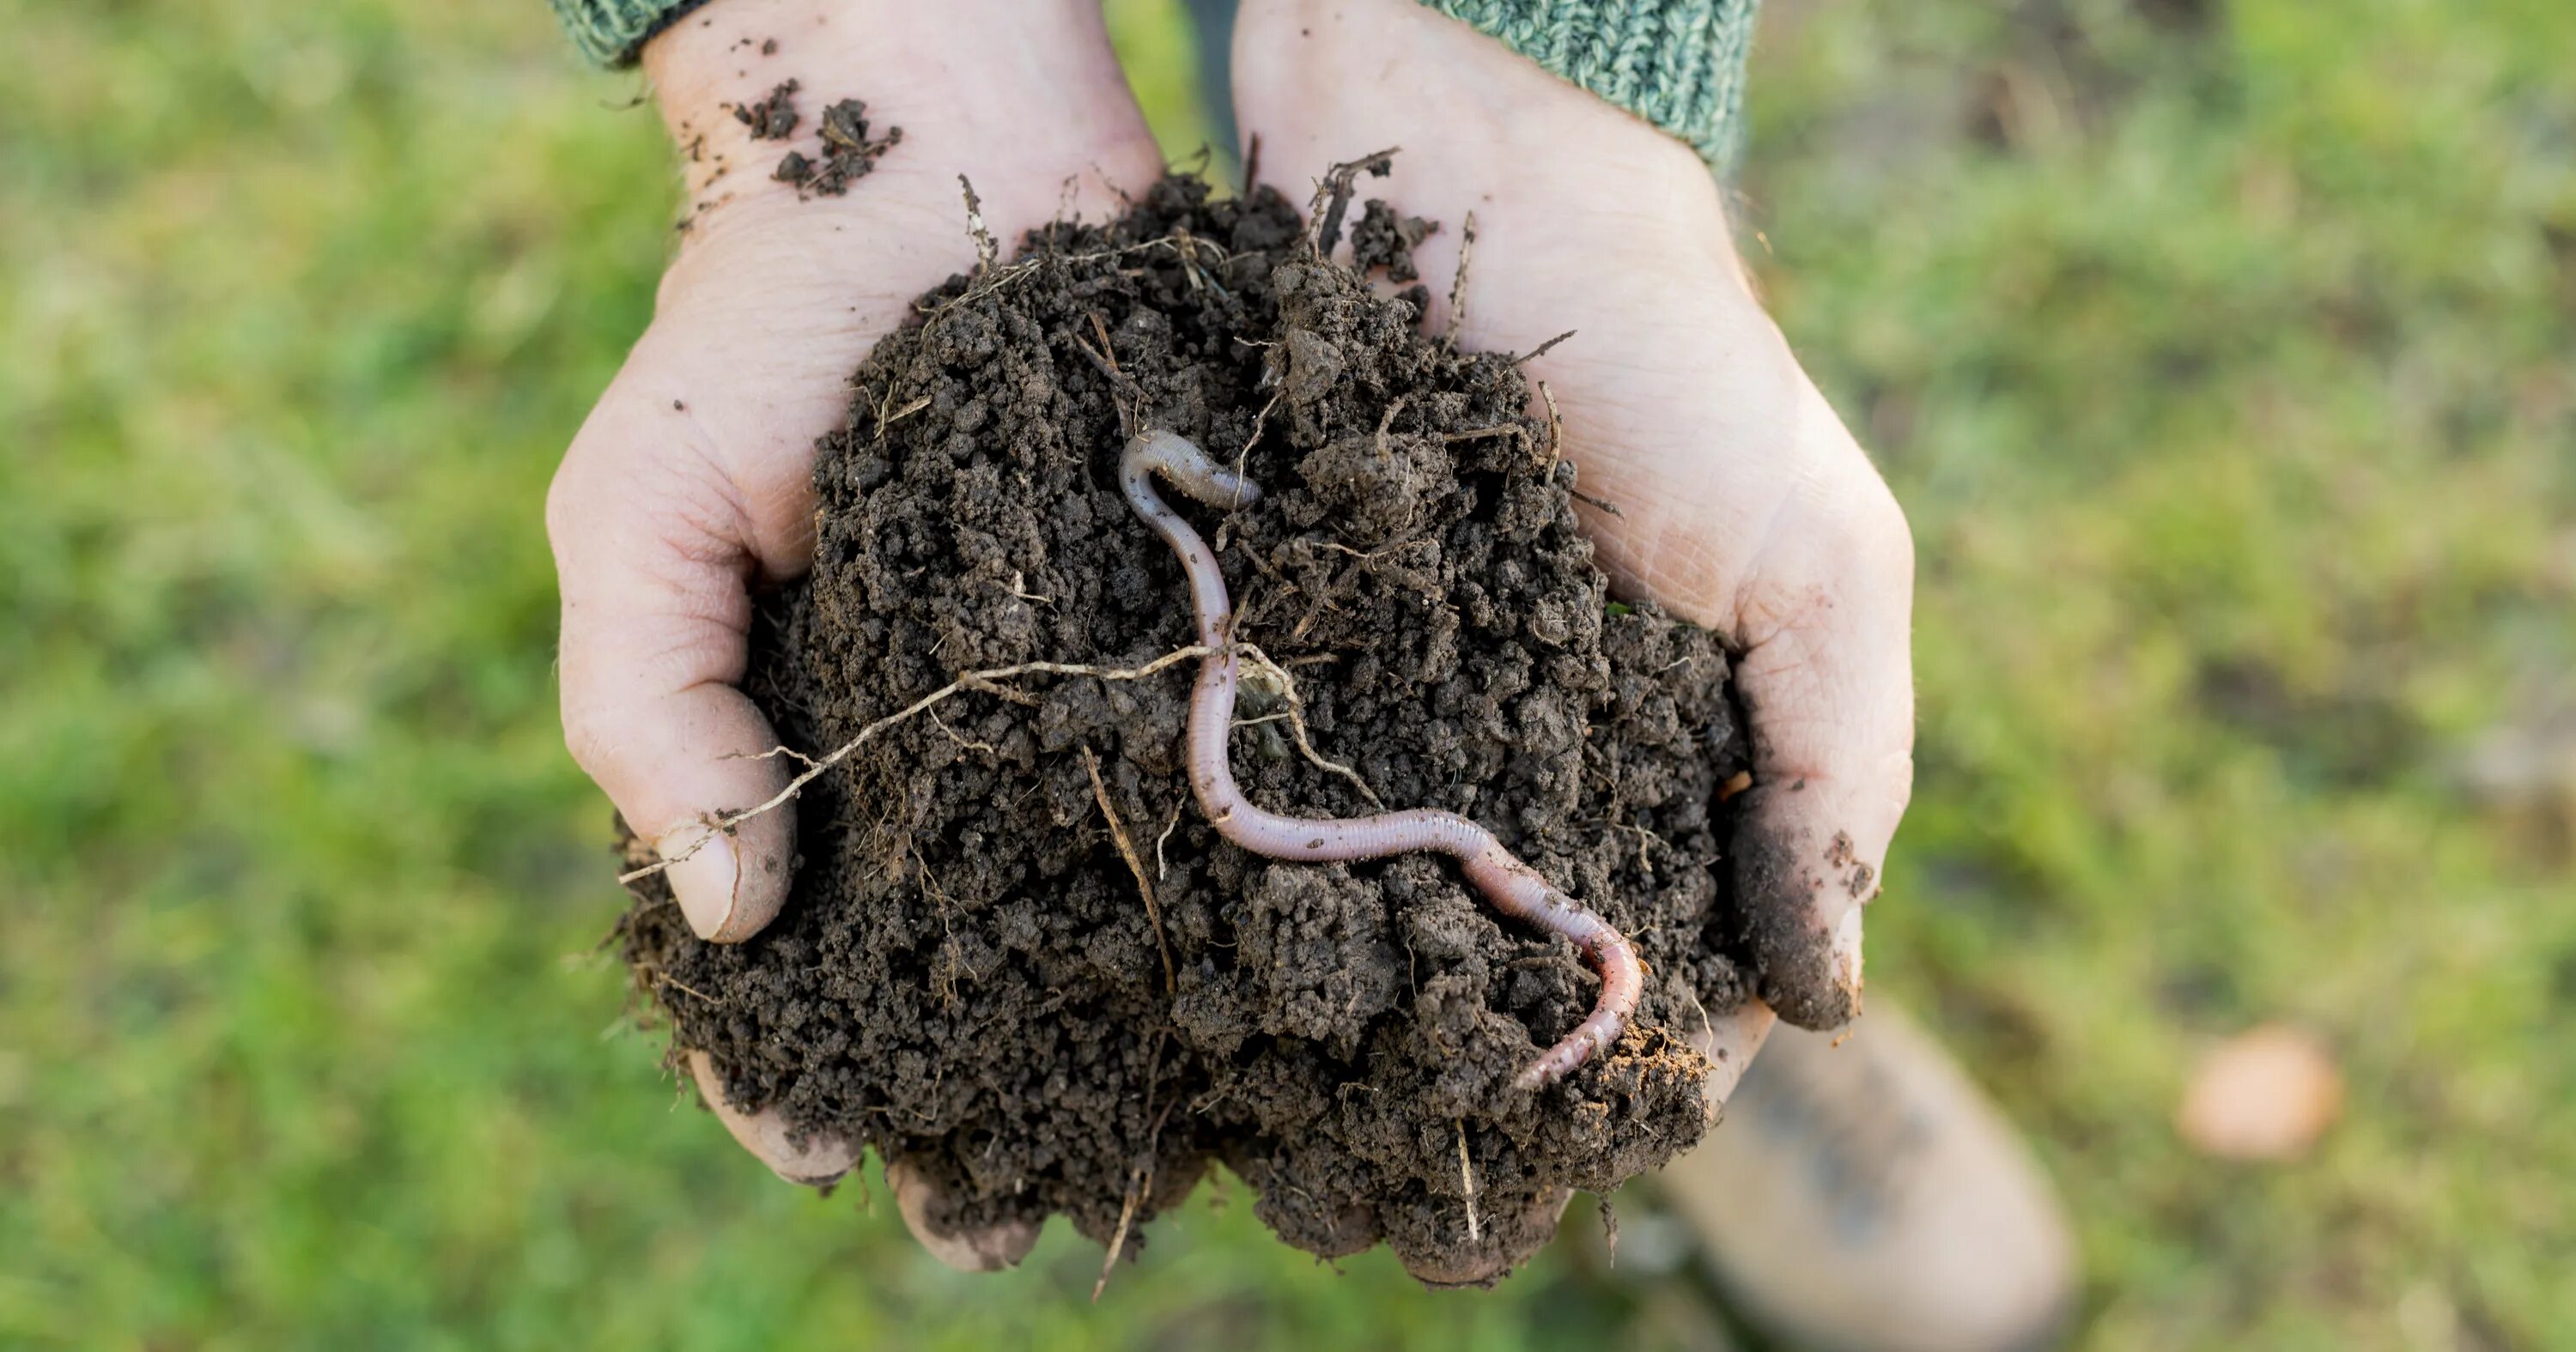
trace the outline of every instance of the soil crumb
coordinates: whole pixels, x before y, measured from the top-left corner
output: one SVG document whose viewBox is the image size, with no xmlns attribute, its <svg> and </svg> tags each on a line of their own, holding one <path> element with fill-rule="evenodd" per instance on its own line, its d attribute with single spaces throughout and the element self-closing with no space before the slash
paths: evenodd
<svg viewBox="0 0 2576 1352">
<path fill-rule="evenodd" d="M 1419 279 L 1412 257 L 1415 248 L 1438 229 L 1437 224 L 1422 218 L 1401 216 L 1382 199 L 1367 200 L 1362 219 L 1352 228 L 1353 264 L 1363 272 L 1382 268 L 1393 282 L 1408 283 Z"/>
<path fill-rule="evenodd" d="M 1107 225 L 1060 222 L 1028 234 L 1016 261 L 949 279 L 853 375 L 850 422 L 818 451 L 819 535 L 813 574 L 762 599 L 747 686 L 794 750 L 816 756 L 968 671 L 1036 660 L 1130 668 L 1192 642 L 1191 610 L 1177 563 L 1119 495 L 1116 462 L 1134 427 L 1169 427 L 1242 464 L 1266 494 L 1231 514 L 1181 507 L 1215 547 L 1240 608 L 1236 632 L 1288 674 L 1317 752 L 1350 765 L 1387 805 L 1461 812 L 1632 937 L 1649 971 L 1641 1008 L 1621 1042 L 1547 1090 L 1515 1092 L 1513 1075 L 1591 1011 L 1599 983 L 1570 945 L 1503 920 L 1439 857 L 1320 867 L 1266 861 L 1221 840 L 1191 803 L 1182 756 L 1193 662 L 1135 681 L 1041 675 L 964 693 L 873 738 L 796 800 L 803 857 L 788 909 L 755 941 L 723 948 L 695 940 L 658 875 L 639 880 L 619 934 L 638 989 L 683 1049 L 708 1051 L 732 1101 L 911 1164 L 944 1189 L 938 1228 L 1065 1215 L 1083 1235 L 1135 1252 L 1150 1221 L 1220 1162 L 1251 1185 L 1259 1217 L 1295 1247 L 1332 1257 L 1387 1242 L 1419 1273 L 1521 1262 L 1552 1234 L 1566 1189 L 1606 1192 L 1697 1142 L 1705 1128 L 1704 1059 L 1686 1043 L 1753 988 L 1725 875 L 1729 789 L 1747 763 L 1724 655 L 1710 636 L 1645 604 L 1614 603 L 1573 512 L 1574 482 L 1509 355 L 1456 353 L 1421 334 L 1419 300 L 1378 294 L 1351 266 L 1321 260 L 1299 211 L 1268 188 L 1229 200 L 1176 176 Z M 1373 810 L 1353 784 L 1299 754 L 1281 681 L 1247 681 L 1231 756 L 1247 794 L 1272 810 L 1323 818 Z M 1353 235 L 1363 262 L 1388 269 L 1430 228 L 1372 202 Z M 1107 798 L 1156 894 L 1151 911 L 1100 801 Z M 868 144 L 852 103 L 848 140 Z"/>
<path fill-rule="evenodd" d="M 800 82 L 790 79 L 777 85 L 759 102 L 736 107 L 733 111 L 735 118 L 749 128 L 753 139 L 783 140 L 790 136 L 801 119 L 793 105 L 793 97 L 798 91 Z"/>
<path fill-rule="evenodd" d="M 878 160 L 902 141 L 903 128 L 891 126 L 882 137 L 871 140 L 863 100 L 843 99 L 824 109 L 821 129 L 823 152 L 819 162 L 792 151 L 783 157 L 773 176 L 779 180 L 797 185 L 802 193 L 838 196 L 845 194 L 852 183 L 873 171 Z"/>
</svg>

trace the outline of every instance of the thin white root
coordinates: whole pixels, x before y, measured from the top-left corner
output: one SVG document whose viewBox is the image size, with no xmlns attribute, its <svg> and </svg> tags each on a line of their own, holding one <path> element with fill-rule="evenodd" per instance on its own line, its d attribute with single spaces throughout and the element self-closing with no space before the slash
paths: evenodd
<svg viewBox="0 0 2576 1352">
<path fill-rule="evenodd" d="M 1302 702 L 1293 676 L 1255 645 L 1238 641 L 1235 651 L 1252 666 L 1268 673 L 1277 684 L 1288 706 L 1288 719 L 1294 739 L 1302 755 L 1318 768 L 1346 779 L 1375 809 L 1384 810 L 1384 804 L 1360 775 L 1348 765 L 1323 758 L 1312 746 L 1302 715 Z"/>
<path fill-rule="evenodd" d="M 1141 1165 L 1131 1173 L 1131 1183 L 1123 1201 L 1121 1213 L 1106 1251 L 1102 1267 L 1091 1294 L 1091 1303 L 1097 1303 L 1123 1252 L 1124 1245 L 1135 1215 L 1147 1177 L 1145 1169 Z"/>
<path fill-rule="evenodd" d="M 618 883 L 627 884 L 659 873 L 691 857 L 718 836 L 732 832 L 744 822 L 775 809 L 798 796 L 803 788 L 838 764 L 878 734 L 962 692 L 987 686 L 992 682 L 1030 675 L 1087 676 L 1105 680 L 1134 680 L 1154 675 L 1180 662 L 1208 655 L 1212 649 L 1194 645 L 1170 651 L 1139 667 L 1117 668 L 1050 662 L 1032 662 L 968 672 L 907 707 L 863 727 L 855 736 L 819 759 L 815 759 L 774 796 L 760 805 L 716 819 L 701 836 L 679 853 L 619 875 Z"/>
</svg>

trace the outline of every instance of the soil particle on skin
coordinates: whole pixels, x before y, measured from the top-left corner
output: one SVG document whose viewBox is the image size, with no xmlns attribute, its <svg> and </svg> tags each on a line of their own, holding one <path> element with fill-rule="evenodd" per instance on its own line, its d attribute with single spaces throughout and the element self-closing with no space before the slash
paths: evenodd
<svg viewBox="0 0 2576 1352">
<path fill-rule="evenodd" d="M 797 185 L 802 193 L 836 196 L 845 194 L 852 183 L 872 172 L 879 160 L 902 140 L 903 128 L 890 126 L 883 136 L 871 140 L 863 100 L 843 99 L 825 108 L 821 128 L 823 154 L 818 161 L 792 151 L 783 157 L 773 177 Z"/>
<path fill-rule="evenodd" d="M 791 79 L 777 85 L 761 101 L 736 107 L 733 111 L 735 118 L 749 128 L 753 139 L 783 140 L 791 135 L 801 118 L 793 106 L 793 97 L 799 89 L 799 81 Z"/>
<path fill-rule="evenodd" d="M 1350 267 L 1317 260 L 1297 210 L 1268 189 L 1220 202 L 1194 179 L 1170 178 L 1109 225 L 1056 224 L 1029 234 L 1018 262 L 950 279 L 854 373 L 849 424 L 820 444 L 815 571 L 760 605 L 747 687 L 793 749 L 816 756 L 968 671 L 1036 660 L 1132 667 L 1193 641 L 1179 565 L 1119 494 L 1117 458 L 1134 427 L 1168 427 L 1242 464 L 1266 495 L 1231 513 L 1181 506 L 1217 551 L 1238 605 L 1237 633 L 1291 674 L 1317 752 L 1349 763 L 1387 805 L 1464 813 L 1632 938 L 1649 973 L 1638 1015 L 1619 1043 L 1549 1089 L 1516 1092 L 1512 1077 L 1591 1010 L 1599 983 L 1570 945 L 1498 917 L 1446 859 L 1418 855 L 1350 866 L 1273 863 L 1222 841 L 1192 804 L 1182 758 L 1193 662 L 1138 681 L 1038 676 L 956 696 L 868 741 L 796 800 L 802 857 L 792 899 L 766 933 L 734 947 L 695 940 L 659 876 L 640 879 L 619 933 L 638 986 L 683 1049 L 707 1050 L 736 1106 L 780 1113 L 795 1130 L 859 1140 L 940 1186 L 939 1229 L 1061 1214 L 1098 1242 L 1179 1202 L 1216 1161 L 1250 1183 L 1258 1215 L 1289 1243 L 1324 1256 L 1390 1243 L 1419 1273 L 1468 1272 L 1525 1258 L 1553 1232 L 1564 1189 L 1610 1190 L 1699 1140 L 1706 1061 L 1685 1043 L 1752 990 L 1722 861 L 1732 812 L 1717 802 L 1746 762 L 1723 654 L 1709 636 L 1646 605 L 1613 605 L 1571 505 L 1574 484 L 1509 357 L 1451 352 L 1420 334 L 1418 305 L 1375 295 Z M 1231 757 L 1247 794 L 1271 810 L 1319 818 L 1372 811 L 1353 785 L 1298 754 L 1284 689 L 1247 680 Z M 1159 932 L 1097 800 L 1086 750 L 1155 887 Z M 1358 231 L 1377 263 L 1415 237 L 1373 202 Z"/>
</svg>

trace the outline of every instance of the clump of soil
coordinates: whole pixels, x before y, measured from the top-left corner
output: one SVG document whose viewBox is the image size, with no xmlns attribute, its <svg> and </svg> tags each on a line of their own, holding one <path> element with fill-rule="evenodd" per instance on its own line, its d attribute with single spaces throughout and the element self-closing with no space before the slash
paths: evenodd
<svg viewBox="0 0 2576 1352">
<path fill-rule="evenodd" d="M 852 184 L 872 172 L 878 161 L 902 141 L 903 128 L 891 126 L 882 136 L 870 138 L 865 102 L 854 97 L 831 102 L 822 112 L 820 128 L 821 152 L 817 158 L 792 150 L 783 154 L 771 177 L 796 186 L 801 195 L 842 196 Z M 791 78 L 775 86 L 759 101 L 734 107 L 733 114 L 756 140 L 785 140 L 802 121 L 794 102 L 801 85 Z M 775 51 L 775 39 L 763 42 L 764 55 Z"/>
<path fill-rule="evenodd" d="M 1419 277 L 1412 258 L 1414 248 L 1438 229 L 1437 223 L 1417 217 L 1401 216 L 1383 200 L 1372 198 L 1365 203 L 1362 219 L 1353 228 L 1353 265 L 1363 271 L 1382 267 L 1391 281 L 1409 284 Z"/>
<path fill-rule="evenodd" d="M 879 160 L 902 140 L 903 128 L 891 126 L 882 137 L 871 139 L 863 100 L 843 99 L 825 107 L 821 125 L 823 152 L 819 162 L 792 150 L 783 156 L 773 175 L 776 179 L 797 185 L 801 192 L 831 196 L 845 195 L 852 183 L 872 172 Z"/>
<path fill-rule="evenodd" d="M 1216 548 L 1240 608 L 1237 632 L 1292 674 L 1316 751 L 1349 764 L 1389 807 L 1434 806 L 1470 816 L 1632 938 L 1649 969 L 1645 996 L 1624 1040 L 1553 1087 L 1515 1092 L 1514 1074 L 1591 1011 L 1599 984 L 1568 944 L 1497 918 L 1446 861 L 1419 855 L 1354 866 L 1272 863 L 1223 842 L 1192 806 L 1182 766 L 1190 661 L 1137 681 L 1037 676 L 959 695 L 870 739 L 796 801 L 803 859 L 788 909 L 756 940 L 727 948 L 695 940 L 658 876 L 641 879 L 620 930 L 626 957 L 681 1048 L 708 1051 L 734 1104 L 870 1146 L 941 1185 L 943 1228 L 1062 1213 L 1090 1238 L 1129 1246 L 1218 1160 L 1250 1183 L 1259 1216 L 1290 1244 L 1330 1257 L 1386 1241 L 1419 1270 L 1470 1270 L 1477 1255 L 1520 1261 L 1550 1235 L 1564 1189 L 1607 1191 L 1698 1141 L 1706 1062 L 1684 1042 L 1752 989 L 1723 872 L 1723 787 L 1745 762 L 1723 654 L 1708 635 L 1645 606 L 1613 604 L 1571 506 L 1575 479 L 1510 358 L 1457 352 L 1419 330 L 1419 299 L 1382 296 L 1350 268 L 1320 260 L 1295 208 L 1267 189 L 1216 202 L 1196 179 L 1172 178 L 1109 225 L 1057 224 L 1029 234 L 1019 261 L 951 279 L 854 374 L 850 424 L 821 444 L 816 569 L 764 603 L 747 686 L 793 748 L 817 756 L 968 671 L 1037 660 L 1128 668 L 1192 642 L 1191 612 L 1177 562 L 1120 497 L 1116 464 L 1130 428 L 1167 427 L 1244 466 L 1266 495 L 1230 515 L 1182 506 Z M 1298 754 L 1281 695 L 1248 686 L 1231 754 L 1246 793 L 1272 810 L 1319 817 L 1371 812 L 1355 786 Z M 1157 891 L 1158 928 L 1095 795 L 1086 750 Z M 1359 231 L 1382 267 L 1427 229 L 1371 207 Z"/>
<path fill-rule="evenodd" d="M 793 105 L 793 97 L 799 90 L 799 81 L 791 79 L 778 84 L 759 102 L 738 106 L 733 110 L 735 118 L 747 126 L 753 139 L 787 139 L 801 119 Z"/>
</svg>

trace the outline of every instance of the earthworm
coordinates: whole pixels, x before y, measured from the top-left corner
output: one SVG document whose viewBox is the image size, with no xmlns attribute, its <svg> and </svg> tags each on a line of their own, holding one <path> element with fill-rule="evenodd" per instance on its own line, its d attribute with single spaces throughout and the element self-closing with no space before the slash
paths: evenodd
<svg viewBox="0 0 2576 1352">
<path fill-rule="evenodd" d="M 1541 1054 L 1515 1079 L 1515 1088 L 1533 1090 L 1554 1083 L 1619 1038 L 1640 997 L 1644 976 L 1629 941 L 1605 920 L 1546 882 L 1538 872 L 1511 854 L 1490 831 L 1457 813 L 1417 808 L 1350 819 L 1314 820 L 1274 814 L 1253 805 L 1242 793 L 1231 772 L 1227 750 L 1241 667 L 1230 643 L 1230 601 L 1216 558 L 1196 531 L 1162 500 L 1151 481 L 1156 472 L 1203 506 L 1231 508 L 1258 500 L 1260 486 L 1210 459 L 1198 445 L 1170 431 L 1154 430 L 1132 438 L 1121 458 L 1121 487 L 1134 511 L 1172 547 L 1189 580 L 1203 658 L 1188 721 L 1188 762 L 1194 796 L 1203 813 L 1224 838 L 1257 855 L 1292 862 L 1350 862 L 1426 850 L 1449 855 L 1496 910 L 1572 941 L 1587 956 L 1602 982 L 1595 1009 L 1571 1033 Z"/>
</svg>

